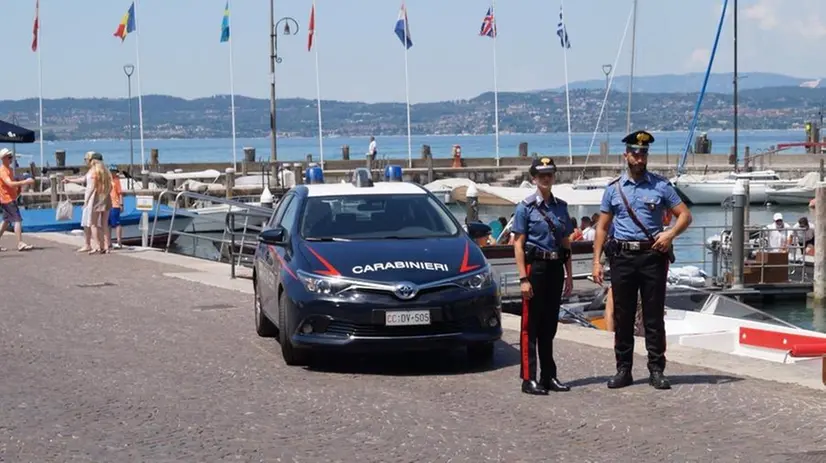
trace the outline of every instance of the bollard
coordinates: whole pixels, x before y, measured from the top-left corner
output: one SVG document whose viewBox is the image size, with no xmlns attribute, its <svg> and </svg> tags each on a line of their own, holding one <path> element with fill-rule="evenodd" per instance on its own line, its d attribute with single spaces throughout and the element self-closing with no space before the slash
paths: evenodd
<svg viewBox="0 0 826 463">
<path fill-rule="evenodd" d="M 736 163 L 737 158 L 737 154 L 734 147 L 733 144 L 730 148 L 730 152 L 728 160 L 730 165 L 735 165 Z"/>
<path fill-rule="evenodd" d="M 251 147 L 243 147 L 244 157 L 242 161 L 242 175 L 247 176 L 249 171 L 249 166 L 255 162 L 255 157 L 256 153 L 255 148 Z"/>
<path fill-rule="evenodd" d="M 150 152 L 150 166 L 156 168 L 156 170 L 159 166 L 159 152 L 157 148 L 152 148 Z"/>
<path fill-rule="evenodd" d="M 60 168 L 64 168 L 66 165 L 66 151 L 61 149 L 55 151 L 55 153 L 56 167 Z"/>
<path fill-rule="evenodd" d="M 147 170 L 142 170 L 141 173 L 141 181 L 142 189 L 145 190 L 149 189 L 149 171 Z"/>
<path fill-rule="evenodd" d="M 349 161 L 350 157 L 350 149 L 349 145 L 343 145 L 341 148 L 342 159 L 346 161 Z"/>
<path fill-rule="evenodd" d="M 427 179 L 428 183 L 432 183 L 434 180 L 434 175 L 433 160 L 432 155 L 430 152 L 430 147 L 427 145 L 425 145 L 427 148 L 426 167 L 427 165 Z"/>
<path fill-rule="evenodd" d="M 744 171 L 749 172 L 751 171 L 750 164 L 750 147 L 745 145 L 744 150 L 744 162 L 743 160 Z"/>
<path fill-rule="evenodd" d="M 735 183 L 733 194 L 734 205 L 733 209 L 731 235 L 732 257 L 732 272 L 733 276 L 732 289 L 742 289 L 744 278 L 744 262 L 745 258 L 744 254 L 745 234 L 744 228 L 745 210 L 745 205 L 747 201 L 746 191 L 743 185 L 743 181 L 738 179 Z"/>
<path fill-rule="evenodd" d="M 167 180 L 166 187 L 167 192 L 166 197 L 167 205 L 173 206 L 175 202 L 175 193 L 174 195 L 175 187 L 175 180 Z"/>
<path fill-rule="evenodd" d="M 233 168 L 227 168 L 225 171 L 225 178 L 226 198 L 232 200 L 233 194 L 235 171 Z"/>
<path fill-rule="evenodd" d="M 528 157 L 528 143 L 526 142 L 520 142 L 518 146 L 518 153 L 519 157 L 524 158 Z"/>
<path fill-rule="evenodd" d="M 307 154 L 306 157 L 306 161 L 309 167 L 309 164 L 313 163 L 313 158 L 312 154 Z"/>
<path fill-rule="evenodd" d="M 813 301 L 815 306 L 823 306 L 826 302 L 826 187 L 821 186 L 816 188 L 815 201 L 815 244 L 813 294 Z"/>
<path fill-rule="evenodd" d="M 467 224 L 471 222 L 479 221 L 478 210 L 478 191 L 475 185 L 471 184 L 466 191 L 466 214 L 465 223 Z"/>
<path fill-rule="evenodd" d="M 50 198 L 51 206 L 53 209 L 57 207 L 58 197 L 58 177 L 56 174 L 52 174 L 49 176 L 50 184 Z"/>
</svg>

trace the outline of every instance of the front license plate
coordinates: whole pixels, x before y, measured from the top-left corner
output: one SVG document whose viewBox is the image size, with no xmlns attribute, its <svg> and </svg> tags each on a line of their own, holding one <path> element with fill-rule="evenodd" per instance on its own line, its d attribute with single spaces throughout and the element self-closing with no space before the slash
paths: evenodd
<svg viewBox="0 0 826 463">
<path fill-rule="evenodd" d="M 431 323 L 429 310 L 425 310 L 421 311 L 386 311 L 385 322 L 387 326 L 397 326 L 420 325 L 428 325 Z"/>
</svg>

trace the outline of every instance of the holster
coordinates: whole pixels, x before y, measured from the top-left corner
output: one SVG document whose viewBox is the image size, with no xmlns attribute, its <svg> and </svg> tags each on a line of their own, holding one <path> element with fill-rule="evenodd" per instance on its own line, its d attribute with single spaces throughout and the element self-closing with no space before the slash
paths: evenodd
<svg viewBox="0 0 826 463">
<path fill-rule="evenodd" d="M 603 253 L 607 258 L 611 258 L 615 257 L 619 255 L 620 247 L 618 241 L 612 238 L 608 238 L 603 247 Z"/>
<path fill-rule="evenodd" d="M 525 249 L 525 265 L 529 265 L 533 263 L 535 259 L 535 252 L 536 248 L 532 246 L 526 246 Z"/>
<path fill-rule="evenodd" d="M 667 256 L 670 263 L 672 264 L 676 261 L 676 257 L 674 251 L 673 245 L 671 245 L 666 253 Z"/>
<path fill-rule="evenodd" d="M 563 264 L 568 262 L 568 261 L 571 257 L 572 253 L 570 249 L 562 248 L 559 250 Z"/>
</svg>

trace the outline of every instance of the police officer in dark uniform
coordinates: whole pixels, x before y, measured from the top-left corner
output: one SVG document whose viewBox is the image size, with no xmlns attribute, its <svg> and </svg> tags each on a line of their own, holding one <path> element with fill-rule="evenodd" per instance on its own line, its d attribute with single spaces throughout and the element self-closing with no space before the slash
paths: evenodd
<svg viewBox="0 0 826 463">
<path fill-rule="evenodd" d="M 611 283 L 614 305 L 616 375 L 608 381 L 608 388 L 621 388 L 634 383 L 631 374 L 633 358 L 635 316 L 638 294 L 641 293 L 646 345 L 648 353 L 649 384 L 658 389 L 670 389 L 670 383 L 664 375 L 665 355 L 664 303 L 668 265 L 673 261 L 672 241 L 691 224 L 691 214 L 667 179 L 647 171 L 648 150 L 655 137 L 645 131 L 638 131 L 624 137 L 627 171 L 606 186 L 600 209 L 601 213 L 594 243 L 593 278 L 600 285 L 603 281 L 603 267 L 599 260 L 604 249 L 611 268 Z M 674 228 L 664 230 L 663 221 L 666 210 L 670 210 L 677 219 Z M 613 225 L 613 236 L 608 236 L 609 225 Z"/>
<path fill-rule="evenodd" d="M 550 391 L 570 391 L 569 387 L 559 381 L 553 355 L 553 340 L 557 331 L 560 304 L 563 294 L 569 295 L 573 286 L 569 239 L 572 229 L 566 202 L 554 196 L 551 190 L 557 168 L 551 158 L 544 157 L 533 160 L 530 171 L 538 189 L 517 205 L 513 225 L 515 259 L 520 278 L 520 285 L 523 301 L 520 343 L 522 391 L 527 394 L 546 395 Z M 537 349 L 541 373 L 537 383 Z"/>
</svg>

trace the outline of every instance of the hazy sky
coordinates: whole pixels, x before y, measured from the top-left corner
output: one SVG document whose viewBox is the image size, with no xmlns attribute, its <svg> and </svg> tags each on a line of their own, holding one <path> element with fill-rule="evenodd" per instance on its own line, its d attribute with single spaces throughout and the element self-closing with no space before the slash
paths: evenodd
<svg viewBox="0 0 826 463">
<path fill-rule="evenodd" d="M 317 0 L 315 43 L 319 50 L 321 93 L 323 99 L 374 101 L 404 101 L 404 49 L 393 32 L 400 0 Z M 141 84 L 144 94 L 168 94 L 189 98 L 229 93 L 229 46 L 218 42 L 225 0 L 139 0 L 137 16 L 140 36 Z M 112 35 L 131 2 L 127 0 L 41 0 L 41 37 L 44 97 L 125 97 L 127 83 L 121 66 L 135 60 L 135 34 L 122 43 Z M 492 40 L 477 35 L 490 0 L 407 0 L 413 46 L 409 52 L 411 102 L 470 98 L 493 87 Z M 744 71 L 772 71 L 806 78 L 826 75 L 821 46 L 826 35 L 826 0 L 740 0 L 740 69 Z M 637 47 L 637 74 L 679 73 L 705 70 L 722 0 L 639 0 Z M 501 91 L 547 88 L 564 84 L 563 53 L 556 35 L 559 1 L 521 0 L 497 2 L 499 87 Z M 603 77 L 601 65 L 614 62 L 632 0 L 568 0 L 565 5 L 565 18 L 572 47 L 568 52 L 569 81 Z M 236 94 L 259 97 L 268 96 L 268 0 L 233 0 L 232 25 Z M 35 0 L 1 0 L 4 68 L 0 78 L 0 99 L 17 99 L 37 96 L 37 55 L 30 50 Z M 306 29 L 312 0 L 276 0 L 276 16 L 293 16 L 301 25 L 300 35 L 279 37 L 279 54 L 284 58 L 277 71 L 279 97 L 316 97 L 314 55 L 306 51 Z M 732 22 L 729 14 L 715 65 L 717 73 L 732 70 Z M 628 73 L 630 57 L 630 30 L 617 73 Z"/>
</svg>

